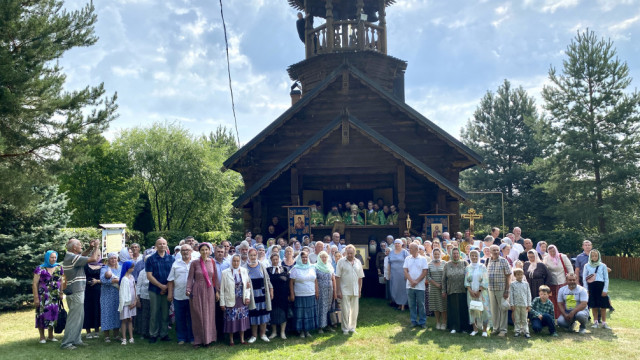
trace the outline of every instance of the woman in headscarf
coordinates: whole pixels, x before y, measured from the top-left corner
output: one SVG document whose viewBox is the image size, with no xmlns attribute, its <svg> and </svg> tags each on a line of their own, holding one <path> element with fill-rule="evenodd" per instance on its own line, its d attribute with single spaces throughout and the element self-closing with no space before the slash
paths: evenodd
<svg viewBox="0 0 640 360">
<path fill-rule="evenodd" d="M 478 250 L 472 250 L 469 255 L 470 259 L 470 265 L 466 267 L 465 272 L 464 286 L 467 288 L 467 305 L 470 306 L 471 301 L 481 301 L 483 310 L 473 310 L 469 308 L 469 320 L 473 327 L 473 330 L 470 335 L 474 336 L 478 333 L 480 328 L 482 328 L 482 336 L 487 338 L 487 328 L 490 317 L 490 306 L 488 294 L 488 274 L 487 269 L 479 260 L 480 256 Z"/>
<path fill-rule="evenodd" d="M 551 276 L 546 266 L 539 258 L 538 254 L 536 250 L 530 249 L 527 253 L 528 260 L 524 264 L 523 269 L 526 280 L 530 287 L 530 291 L 533 299 L 539 292 L 539 287 L 543 285 L 548 285 L 548 282 Z"/>
<path fill-rule="evenodd" d="M 377 273 L 378 282 L 381 284 L 384 284 L 385 290 L 385 295 L 387 292 L 387 282 L 384 277 L 384 272 L 385 268 L 384 264 L 385 262 L 387 245 L 386 241 L 381 241 L 379 244 L 379 250 L 376 255 L 375 262 Z M 332 257 L 332 265 L 335 270 L 337 263 L 333 261 L 333 255 Z"/>
<path fill-rule="evenodd" d="M 43 263 L 35 268 L 32 286 L 36 316 L 35 324 L 39 331 L 40 337 L 40 343 L 46 343 L 45 334 L 45 328 L 48 328 L 48 340 L 56 342 L 53 333 L 53 328 L 58 318 L 59 307 L 62 297 L 62 285 L 61 281 L 63 273 L 62 267 L 56 263 L 58 255 L 55 250 L 48 250 L 45 254 Z"/>
<path fill-rule="evenodd" d="M 84 268 L 86 279 L 86 285 L 84 303 L 84 314 L 83 327 L 86 331 L 86 339 L 99 338 L 100 316 L 100 300 L 101 288 L 100 273 L 102 266 L 102 260 L 101 255 L 96 262 L 87 263 Z M 94 333 L 91 333 L 91 329 L 94 329 Z"/>
<path fill-rule="evenodd" d="M 249 250 L 248 259 L 246 266 L 252 285 L 253 297 L 255 306 L 249 313 L 252 335 L 248 341 L 250 343 L 256 342 L 258 334 L 258 326 L 260 330 L 260 338 L 266 342 L 270 341 L 266 334 L 266 326 L 270 319 L 270 312 L 272 309 L 271 301 L 274 295 L 272 286 L 266 268 L 258 259 L 258 251 L 253 248 Z"/>
<path fill-rule="evenodd" d="M 277 325 L 281 325 L 280 336 L 282 339 L 286 339 L 285 333 L 287 322 L 287 316 L 289 309 L 288 293 L 289 273 L 288 269 L 281 265 L 280 257 L 278 252 L 272 252 L 270 257 L 271 261 L 271 266 L 267 268 L 269 278 L 273 288 L 273 292 L 272 309 L 270 313 L 270 321 L 272 329 L 269 339 L 274 339 L 277 335 Z"/>
<path fill-rule="evenodd" d="M 328 319 L 329 315 L 332 310 L 332 304 L 335 299 L 337 299 L 336 288 L 336 283 L 334 273 L 334 269 L 329 258 L 329 254 L 324 251 L 321 251 L 318 256 L 318 260 L 315 265 L 319 294 L 317 304 L 317 321 L 319 329 L 319 333 L 323 333 L 325 328 L 333 333 L 334 331 L 329 325 Z"/>
<path fill-rule="evenodd" d="M 127 345 L 126 334 L 128 328 L 130 339 L 129 343 L 134 344 L 133 331 L 133 326 L 132 321 L 136 314 L 136 302 L 137 298 L 135 288 L 135 280 L 132 275 L 134 268 L 134 261 L 129 260 L 122 263 L 119 281 L 119 305 L 118 310 L 121 323 L 122 345 Z"/>
<path fill-rule="evenodd" d="M 546 266 L 551 276 L 547 284 L 550 288 L 552 293 L 550 297 L 551 300 L 554 305 L 555 318 L 557 319 L 562 314 L 557 303 L 558 290 L 566 284 L 566 274 L 574 273 L 573 267 L 568 257 L 564 254 L 560 253 L 555 245 L 548 246 L 548 255 L 544 258 L 543 262 Z"/>
<path fill-rule="evenodd" d="M 121 267 L 118 262 L 118 253 L 114 252 L 108 254 L 107 261 L 107 265 L 101 268 L 100 278 L 101 284 L 100 306 L 101 314 L 101 328 L 104 334 L 106 343 L 111 342 L 110 332 L 111 330 L 114 338 L 118 338 L 118 331 L 120 327 L 120 318 L 118 310 L 119 304 L 119 278 L 121 271 Z"/>
<path fill-rule="evenodd" d="M 137 308 L 137 314 L 134 320 L 134 330 L 136 333 L 141 335 L 147 340 L 150 336 L 149 330 L 150 318 L 150 300 L 148 288 L 149 288 L 149 281 L 146 273 L 144 264 L 146 260 L 152 253 L 146 251 L 142 261 L 137 262 L 134 268 L 134 275 L 137 270 L 138 272 L 136 287 L 136 293 L 138 297 L 136 302 Z M 142 263 L 141 267 L 138 266 Z"/>
<path fill-rule="evenodd" d="M 469 331 L 471 328 L 469 321 L 468 307 L 467 302 L 467 291 L 464 285 L 465 277 L 465 270 L 467 263 L 460 258 L 460 251 L 457 247 L 452 250 L 451 260 L 445 264 L 443 274 L 442 298 L 446 298 L 447 304 L 447 309 L 451 310 L 447 316 L 447 328 L 450 329 L 452 334 Z"/>
<path fill-rule="evenodd" d="M 542 261 L 547 254 L 547 245 L 548 245 L 546 241 L 539 241 L 536 246 L 536 252 L 538 253 L 540 261 L 541 259 Z"/>
<path fill-rule="evenodd" d="M 189 271 L 187 279 L 186 295 L 189 297 L 189 301 L 193 336 L 194 340 L 193 347 L 207 346 L 211 343 L 217 341 L 217 333 L 215 323 L 215 302 L 220 298 L 216 288 L 220 286 L 216 282 L 216 267 L 213 260 L 210 256 L 213 251 L 213 247 L 210 243 L 204 242 L 198 245 L 200 258 L 191 262 L 189 266 Z"/>
<path fill-rule="evenodd" d="M 511 251 L 511 245 L 505 242 L 503 242 L 500 246 L 500 256 L 507 260 L 511 268 L 512 266 L 513 268 L 513 261 L 510 255 Z"/>
<path fill-rule="evenodd" d="M 384 254 L 385 254 L 384 261 L 383 269 L 383 274 L 385 281 L 385 297 L 388 302 L 389 306 L 393 306 L 393 301 L 391 296 L 390 277 L 388 260 L 388 256 L 391 252 L 391 248 L 390 247 L 386 247 Z"/>
<path fill-rule="evenodd" d="M 229 346 L 234 346 L 234 333 L 239 333 L 241 344 L 247 344 L 244 340 L 244 332 L 250 328 L 249 313 L 249 308 L 253 300 L 253 293 L 251 290 L 251 281 L 246 268 L 240 266 L 241 260 L 240 255 L 234 254 L 231 260 L 231 267 L 225 269 L 222 273 L 220 288 L 220 302 L 221 310 L 225 313 L 224 318 L 224 332 L 229 333 L 230 341 Z"/>
<path fill-rule="evenodd" d="M 388 256 L 388 260 L 390 271 L 390 293 L 394 302 L 402 312 L 405 307 L 408 303 L 408 297 L 406 287 L 406 281 L 404 275 L 404 261 L 409 254 L 407 250 L 403 249 L 403 241 L 397 238 L 394 242 L 394 248 Z"/>
<path fill-rule="evenodd" d="M 281 263 L 282 266 L 287 269 L 289 273 L 293 267 L 294 267 L 296 262 L 294 256 L 294 250 L 291 246 L 287 246 L 284 250 L 284 258 Z"/>
<path fill-rule="evenodd" d="M 456 241 L 453 241 L 446 244 L 446 251 L 443 252 L 441 257 L 443 261 L 447 262 L 450 261 L 451 257 L 451 253 L 454 247 L 456 247 L 455 242 Z"/>
<path fill-rule="evenodd" d="M 432 255 L 433 259 L 428 266 L 427 280 L 429 283 L 429 309 L 435 313 L 436 321 L 436 330 L 445 330 L 447 321 L 447 309 L 446 302 L 442 295 L 442 289 L 445 261 L 441 259 L 441 249 L 437 248 L 433 248 Z"/>
<path fill-rule="evenodd" d="M 257 259 L 265 268 L 270 266 L 270 263 L 268 257 L 267 259 L 266 251 L 264 245 L 260 244 L 258 244 L 254 247 L 257 251 Z"/>
<path fill-rule="evenodd" d="M 582 276 L 583 284 L 587 284 L 588 294 L 588 307 L 591 308 L 594 321 L 592 328 L 599 328 L 598 315 L 600 315 L 601 323 L 601 327 L 609 330 L 611 329 L 606 322 L 606 311 L 610 306 L 608 291 L 609 282 L 607 266 L 601 262 L 601 256 L 598 250 L 592 249 L 589 255 L 589 261 L 580 272 Z"/>
<path fill-rule="evenodd" d="M 299 333 L 301 338 L 311 337 L 310 331 L 317 328 L 317 300 L 319 296 L 319 292 L 316 271 L 315 267 L 310 264 L 308 257 L 308 253 L 303 251 L 296 260 L 296 264 L 290 272 L 289 293 L 289 300 L 294 303 L 294 309 L 296 329 Z"/>
</svg>

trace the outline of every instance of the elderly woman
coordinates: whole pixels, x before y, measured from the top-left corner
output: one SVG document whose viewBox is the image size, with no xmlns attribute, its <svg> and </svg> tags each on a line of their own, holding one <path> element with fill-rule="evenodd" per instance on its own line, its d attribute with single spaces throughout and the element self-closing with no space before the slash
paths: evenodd
<svg viewBox="0 0 640 360">
<path fill-rule="evenodd" d="M 281 265 L 285 268 L 286 268 L 289 273 L 294 266 L 295 266 L 296 262 L 294 256 L 294 250 L 291 246 L 287 246 L 284 250 L 284 258 L 282 261 Z"/>
<path fill-rule="evenodd" d="M 315 267 L 309 264 L 308 253 L 303 251 L 300 254 L 290 274 L 289 291 L 290 295 L 289 300 L 294 303 L 294 308 L 296 329 L 299 333 L 301 338 L 311 337 L 309 331 L 317 328 L 317 300 L 319 296 L 319 292 L 316 271 Z"/>
<path fill-rule="evenodd" d="M 270 315 L 270 319 L 272 330 L 269 339 L 274 339 L 277 335 L 277 325 L 281 326 L 280 336 L 282 339 L 286 339 L 285 333 L 287 321 L 287 316 L 289 308 L 288 294 L 289 288 L 289 270 L 281 264 L 280 258 L 278 252 L 272 252 L 270 256 L 272 266 L 268 267 L 267 270 L 273 289 L 272 309 Z"/>
<path fill-rule="evenodd" d="M 573 267 L 568 257 L 564 254 L 559 253 L 555 245 L 548 246 L 548 255 L 544 258 L 543 262 L 546 266 L 551 276 L 547 284 L 550 288 L 552 293 L 550 297 L 554 306 L 555 319 L 559 318 L 562 314 L 557 302 L 558 292 L 559 289 L 566 285 L 566 274 L 574 273 Z"/>
<path fill-rule="evenodd" d="M 387 243 L 385 241 L 381 241 L 379 245 L 379 250 L 376 255 L 376 262 L 375 260 L 377 272 L 379 278 L 383 276 L 384 270 L 384 260 L 386 256 Z M 336 264 L 334 262 L 334 269 Z"/>
<path fill-rule="evenodd" d="M 231 267 L 225 269 L 222 273 L 220 288 L 220 305 L 221 309 L 224 313 L 224 332 L 229 333 L 230 341 L 229 346 L 234 346 L 234 333 L 239 333 L 241 344 L 247 344 L 244 340 L 244 332 L 250 328 L 249 313 L 249 307 L 253 300 L 253 293 L 251 290 L 251 281 L 246 268 L 240 266 L 241 260 L 240 255 L 234 254 L 231 260 Z"/>
<path fill-rule="evenodd" d="M 403 241 L 397 238 L 394 242 L 394 248 L 388 256 L 390 279 L 390 292 L 393 302 L 397 305 L 402 312 L 408 303 L 408 297 L 406 287 L 406 281 L 404 275 L 404 261 L 409 254 L 407 250 L 403 249 Z"/>
<path fill-rule="evenodd" d="M 332 309 L 332 302 L 337 299 L 336 288 L 336 282 L 334 274 L 334 269 L 331 263 L 328 253 L 321 251 L 318 256 L 318 260 L 315 265 L 319 294 L 317 302 L 318 316 L 317 321 L 319 329 L 320 327 L 319 333 L 323 333 L 325 328 L 334 333 L 334 330 L 329 326 L 328 319 L 329 315 Z"/>
<path fill-rule="evenodd" d="M 548 280 L 549 282 L 551 276 L 545 264 L 540 261 L 538 254 L 535 250 L 532 249 L 527 252 L 528 261 L 525 262 L 523 268 L 526 281 L 529 285 L 531 294 L 533 299 L 539 292 L 540 286 L 544 285 L 548 285 Z"/>
<path fill-rule="evenodd" d="M 547 254 L 547 247 L 548 245 L 546 241 L 539 241 L 536 246 L 536 252 L 538 253 L 540 261 L 541 259 L 542 261 Z"/>
<path fill-rule="evenodd" d="M 136 333 L 141 335 L 147 340 L 150 336 L 149 330 L 150 318 L 150 310 L 149 281 L 145 270 L 145 262 L 151 253 L 146 251 L 142 261 L 136 263 L 135 269 L 141 263 L 142 263 L 140 271 L 139 271 L 136 283 L 136 293 L 138 297 L 136 302 L 137 310 L 137 314 L 134 321 L 134 330 Z"/>
<path fill-rule="evenodd" d="M 100 301 L 101 287 L 100 274 L 102 266 L 102 258 L 101 257 L 95 262 L 86 264 L 84 269 L 86 278 L 86 285 L 84 303 L 84 314 L 83 327 L 86 331 L 86 339 L 99 338 L 100 316 Z M 91 333 L 91 329 L 94 329 L 94 333 Z"/>
<path fill-rule="evenodd" d="M 589 297 L 588 302 L 588 307 L 591 308 L 594 321 L 592 328 L 598 328 L 599 324 L 598 319 L 598 315 L 600 315 L 601 323 L 602 328 L 610 330 L 611 329 L 606 322 L 606 309 L 610 307 L 610 301 L 608 295 L 609 279 L 607 266 L 601 262 L 601 256 L 598 250 L 592 249 L 589 255 L 589 261 L 581 271 L 583 279 L 583 284 L 587 284 L 588 293 Z"/>
<path fill-rule="evenodd" d="M 511 268 L 512 266 L 513 268 L 513 261 L 510 255 L 511 253 L 511 245 L 505 242 L 499 246 L 500 248 L 500 256 L 507 260 Z"/>
<path fill-rule="evenodd" d="M 104 333 L 106 343 L 111 342 L 110 331 L 112 331 L 114 337 L 117 337 L 118 331 L 120 327 L 120 315 L 118 310 L 119 304 L 119 276 L 121 272 L 121 267 L 118 261 L 118 253 L 113 252 L 108 254 L 107 265 L 101 268 L 100 278 L 101 284 L 101 295 L 100 299 L 101 319 L 101 328 Z"/>
<path fill-rule="evenodd" d="M 444 271 L 445 261 L 441 260 L 441 248 L 435 248 L 432 252 L 432 256 L 433 260 L 429 263 L 428 267 L 427 280 L 429 284 L 428 292 L 429 300 L 429 310 L 434 312 L 436 319 L 436 330 L 446 330 L 447 314 L 446 302 L 442 296 L 442 283 Z"/>
<path fill-rule="evenodd" d="M 452 248 L 451 261 L 445 264 L 443 273 L 442 288 L 442 297 L 447 299 L 447 309 L 450 309 L 447 318 L 447 328 L 451 329 L 451 334 L 469 331 L 471 327 L 469 323 L 469 318 L 467 300 L 467 292 L 464 285 L 465 275 L 465 270 L 467 263 L 460 258 L 460 252 L 458 248 Z"/>
<path fill-rule="evenodd" d="M 38 328 L 40 336 L 40 343 L 46 343 L 45 334 L 45 328 L 48 328 L 48 340 L 56 342 L 58 340 L 53 337 L 53 328 L 58 318 L 59 307 L 62 297 L 62 286 L 61 281 L 63 274 L 62 267 L 56 263 L 58 255 L 56 251 L 50 250 L 45 253 L 43 264 L 35 267 L 32 288 L 34 299 L 34 303 L 36 310 L 36 327 Z"/>
<path fill-rule="evenodd" d="M 456 247 L 455 243 L 457 242 L 453 241 L 446 244 L 446 251 L 443 252 L 441 257 L 443 261 L 447 261 L 446 262 L 450 261 L 451 257 L 451 253 L 454 247 L 455 248 Z"/>
<path fill-rule="evenodd" d="M 253 308 L 249 312 L 252 335 L 248 341 L 250 343 L 257 341 L 258 327 L 260 328 L 260 338 L 266 342 L 270 341 L 266 334 L 266 326 L 270 319 L 270 311 L 272 310 L 271 301 L 274 295 L 273 290 L 268 273 L 265 266 L 258 260 L 258 251 L 253 248 L 249 250 L 249 259 L 246 266 L 252 285 L 254 304 Z"/>
<path fill-rule="evenodd" d="M 482 336 L 487 338 L 487 328 L 490 316 L 490 306 L 488 292 L 488 276 L 487 269 L 479 260 L 480 256 L 478 250 L 472 250 L 469 255 L 470 259 L 470 265 L 466 267 L 465 274 L 464 285 L 467 290 L 467 304 L 469 307 L 469 318 L 474 330 L 469 335 L 474 336 L 478 333 L 480 328 L 482 328 Z M 482 303 L 482 310 L 471 309 L 471 301 Z"/>
<path fill-rule="evenodd" d="M 220 286 L 216 282 L 216 267 L 213 260 L 210 256 L 213 250 L 213 246 L 209 243 L 203 241 L 198 247 L 200 258 L 191 262 L 189 266 L 189 272 L 187 278 L 186 294 L 189 298 L 189 302 L 192 326 L 193 338 L 193 347 L 197 348 L 203 345 L 206 346 L 217 340 L 217 333 L 215 323 L 215 301 L 219 299 L 219 293 L 214 290 Z"/>
<path fill-rule="evenodd" d="M 269 260 L 266 255 L 266 251 L 264 245 L 260 244 L 258 244 L 254 247 L 257 251 L 257 259 L 265 268 L 270 266 L 270 264 Z"/>
</svg>

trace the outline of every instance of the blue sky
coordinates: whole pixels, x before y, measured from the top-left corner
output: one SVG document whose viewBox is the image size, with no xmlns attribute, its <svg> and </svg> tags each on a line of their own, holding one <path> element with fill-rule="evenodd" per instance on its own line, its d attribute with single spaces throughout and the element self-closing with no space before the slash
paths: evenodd
<svg viewBox="0 0 640 360">
<path fill-rule="evenodd" d="M 388 54 L 409 62 L 405 78 L 406 102 L 457 138 L 486 91 L 495 91 L 505 78 L 517 86 L 522 85 L 541 107 L 540 94 L 550 66 L 561 67 L 565 49 L 577 32 L 590 28 L 599 36 L 612 39 L 620 58 L 628 63 L 633 79 L 630 91 L 640 85 L 640 3 L 635 0 L 520 0 L 516 1 L 464 0 L 399 0 L 387 9 Z M 118 92 L 119 118 L 113 122 L 106 135 L 112 140 L 120 129 L 148 125 L 156 121 L 177 121 L 194 134 L 208 133 L 220 125 L 233 127 L 219 0 L 95 0 L 98 19 L 96 32 L 100 39 L 95 46 L 68 51 L 60 61 L 68 76 L 66 86 L 70 90 L 104 82 L 108 93 Z M 298 38 L 295 27 L 296 13 L 285 0 L 222 0 L 230 48 L 231 71 L 240 139 L 246 143 L 290 106 L 289 87 L 292 82 L 285 71 L 288 66 L 304 59 L 304 47 Z M 83 6 L 87 0 L 66 0 L 69 11 Z"/>
</svg>

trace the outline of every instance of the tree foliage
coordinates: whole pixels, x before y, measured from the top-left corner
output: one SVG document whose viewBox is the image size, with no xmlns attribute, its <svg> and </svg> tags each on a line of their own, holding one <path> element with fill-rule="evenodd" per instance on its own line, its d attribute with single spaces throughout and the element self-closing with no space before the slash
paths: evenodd
<svg viewBox="0 0 640 360">
<path fill-rule="evenodd" d="M 221 173 L 220 169 L 228 151 L 225 145 L 216 144 L 215 139 L 211 140 L 203 138 L 196 139 L 183 128 L 171 123 L 155 123 L 149 128 L 136 128 L 124 131 L 115 143 L 117 149 L 128 156 L 133 166 L 135 176 L 140 179 L 143 190 L 148 194 L 155 223 L 155 231 L 178 230 L 192 230 L 199 231 L 228 230 L 231 219 L 231 197 L 241 184 L 239 174 L 232 172 Z"/>
<path fill-rule="evenodd" d="M 566 58 L 560 73 L 552 66 L 549 71 L 550 85 L 545 86 L 542 93 L 549 116 L 553 123 L 556 143 L 555 150 L 547 162 L 550 176 L 546 186 L 548 192 L 558 199 L 556 215 L 564 220 L 567 226 L 595 229 L 600 233 L 610 232 L 617 219 L 623 219 L 638 213 L 638 181 L 640 158 L 640 121 L 639 114 L 640 93 L 626 91 L 631 82 L 628 65 L 617 57 L 615 48 L 610 40 L 598 39 L 594 32 L 588 30 L 582 33 L 578 33 L 566 50 Z"/>
<path fill-rule="evenodd" d="M 516 225 L 532 227 L 541 226 L 545 218 L 539 212 L 541 206 L 530 206 L 545 201 L 544 194 L 534 187 L 540 182 L 539 174 L 529 167 L 536 157 L 542 156 L 547 145 L 544 140 L 548 132 L 548 125 L 538 115 L 534 101 L 522 87 L 513 88 L 510 82 L 505 80 L 495 93 L 489 92 L 482 98 L 473 116 L 462 130 L 462 141 L 484 158 L 483 166 L 470 169 L 461 174 L 462 187 L 470 191 L 501 191 L 505 197 L 505 224 L 509 229 Z M 472 202 L 484 208 L 486 220 L 495 225 L 501 224 L 500 197 L 474 196 Z"/>
</svg>

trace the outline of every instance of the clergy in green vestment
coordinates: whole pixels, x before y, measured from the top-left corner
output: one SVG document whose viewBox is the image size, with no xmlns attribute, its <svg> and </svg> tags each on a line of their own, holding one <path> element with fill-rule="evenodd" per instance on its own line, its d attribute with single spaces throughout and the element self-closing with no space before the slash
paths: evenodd
<svg viewBox="0 0 640 360">
<path fill-rule="evenodd" d="M 343 218 L 338 210 L 338 209 L 337 205 L 333 205 L 330 212 L 327 214 L 326 221 L 326 225 L 332 225 L 336 222 L 342 222 Z"/>
<path fill-rule="evenodd" d="M 313 201 L 309 201 L 309 205 L 311 209 L 310 214 L 310 218 L 309 218 L 311 227 L 312 226 L 316 226 L 323 225 L 324 223 L 324 217 L 322 213 L 317 209 L 317 202 Z"/>
<path fill-rule="evenodd" d="M 373 202 L 369 201 L 367 205 L 366 215 L 365 219 L 367 225 L 379 225 L 379 219 L 378 212 L 375 211 Z"/>
<path fill-rule="evenodd" d="M 398 214 L 395 205 L 390 205 L 390 213 L 387 217 L 386 220 L 386 224 L 389 225 L 398 225 Z"/>
<path fill-rule="evenodd" d="M 362 218 L 358 209 L 358 206 L 354 204 L 354 205 L 351 206 L 351 212 L 348 217 L 344 219 L 346 225 L 364 225 L 364 222 Z"/>
</svg>

